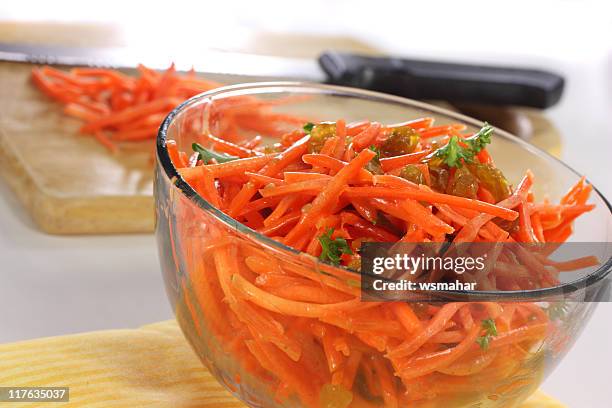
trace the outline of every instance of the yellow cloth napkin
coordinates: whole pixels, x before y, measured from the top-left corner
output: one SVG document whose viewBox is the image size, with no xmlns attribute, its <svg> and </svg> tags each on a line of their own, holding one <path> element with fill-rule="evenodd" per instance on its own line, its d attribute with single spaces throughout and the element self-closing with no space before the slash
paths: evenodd
<svg viewBox="0 0 612 408">
<path fill-rule="evenodd" d="M 177 407 L 244 408 L 243 404 L 236 399 L 220 385 L 215 380 L 202 365 L 184 338 L 175 321 L 164 321 L 133 330 L 111 330 L 40 339 L 0 345 L 0 386 L 19 386 L 70 387 L 70 401 L 65 403 L 18 403 L 19 408 L 38 406 L 85 407 Z M 538 391 L 520 408 L 565 408 L 562 404 Z M 0 408 L 10 404 L 0 402 Z"/>
</svg>

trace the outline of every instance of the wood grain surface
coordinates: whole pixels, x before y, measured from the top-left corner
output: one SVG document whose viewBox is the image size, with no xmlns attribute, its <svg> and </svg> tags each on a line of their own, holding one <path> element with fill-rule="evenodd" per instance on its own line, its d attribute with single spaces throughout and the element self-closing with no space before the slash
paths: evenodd
<svg viewBox="0 0 612 408">
<path fill-rule="evenodd" d="M 246 406 L 223 387 L 201 363 L 188 344 L 175 321 L 165 321 L 130 330 L 109 330 L 30 340 L 16 343 L 0 344 L 0 386 L 37 386 L 70 387 L 69 402 L 57 406 L 64 407 L 157 407 L 246 408 Z M 522 404 L 519 408 L 566 408 L 563 404 L 538 391 Z M 22 402 L 19 407 L 38 407 L 42 404 Z M 14 404 L 0 402 L 0 408 L 14 406 Z"/>
<path fill-rule="evenodd" d="M 150 232 L 153 227 L 152 172 L 152 144 L 140 144 L 113 156 L 92 138 L 78 133 L 80 121 L 62 115 L 60 106 L 50 101 L 29 83 L 31 65 L 14 63 L 0 63 L 0 165 L 3 176 L 42 230 L 56 234 L 78 233 Z"/>
</svg>

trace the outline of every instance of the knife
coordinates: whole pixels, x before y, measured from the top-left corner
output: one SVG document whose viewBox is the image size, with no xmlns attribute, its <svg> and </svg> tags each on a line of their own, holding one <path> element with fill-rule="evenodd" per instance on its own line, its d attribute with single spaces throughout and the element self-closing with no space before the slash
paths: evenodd
<svg viewBox="0 0 612 408">
<path fill-rule="evenodd" d="M 140 63 L 156 69 L 166 69 L 172 61 L 180 71 L 193 68 L 213 80 L 225 82 L 240 82 L 278 79 L 320 82 L 355 87 L 389 93 L 414 99 L 437 99 L 457 103 L 475 103 L 495 105 L 509 105 L 545 108 L 552 106 L 560 100 L 564 85 L 563 77 L 551 72 L 529 69 L 496 67 L 382 57 L 372 57 L 332 51 L 324 52 L 317 60 L 260 55 L 212 50 L 197 52 L 174 52 L 170 55 L 162 55 L 159 49 L 149 51 L 126 48 L 93 48 L 28 45 L 0 43 L 0 60 L 40 64 L 75 66 L 94 66 L 124 69 L 134 68 Z"/>
<path fill-rule="evenodd" d="M 444 100 L 453 103 L 474 103 L 494 105 L 512 105 L 545 108 L 553 106 L 560 100 L 564 86 L 564 78 L 554 73 L 532 69 L 510 68 L 393 58 L 363 56 L 345 53 L 327 52 L 319 57 L 319 63 L 328 76 L 329 83 L 368 89 L 416 99 Z"/>
</svg>

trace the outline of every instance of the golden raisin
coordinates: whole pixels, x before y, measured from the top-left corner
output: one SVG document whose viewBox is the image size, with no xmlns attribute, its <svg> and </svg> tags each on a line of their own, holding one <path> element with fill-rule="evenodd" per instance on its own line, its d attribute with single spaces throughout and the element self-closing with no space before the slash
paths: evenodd
<svg viewBox="0 0 612 408">
<path fill-rule="evenodd" d="M 496 202 L 502 201 L 511 195 L 511 189 L 509 183 L 501 171 L 489 164 L 473 164 L 468 166 L 470 170 L 478 179 L 480 183 L 485 188 L 492 194 Z"/>
<path fill-rule="evenodd" d="M 308 151 L 311 153 L 317 153 L 321 150 L 327 139 L 336 135 L 336 124 L 333 122 L 322 122 L 314 126 L 310 133 L 311 136 L 308 145 Z"/>
<path fill-rule="evenodd" d="M 478 180 L 470 171 L 467 167 L 461 167 L 456 170 L 452 181 L 448 187 L 446 192 L 453 195 L 462 197 L 471 198 L 476 198 L 478 190 Z"/>
<path fill-rule="evenodd" d="M 431 187 L 436 191 L 441 192 L 445 192 L 447 187 L 450 176 L 450 172 L 446 167 L 442 166 L 432 166 L 430 163 L 429 170 L 431 183 Z"/>
<path fill-rule="evenodd" d="M 414 152 L 416 148 L 420 138 L 417 132 L 409 126 L 400 126 L 392 129 L 391 133 L 380 146 L 381 157 L 393 157 Z"/>
<path fill-rule="evenodd" d="M 399 175 L 401 177 L 416 184 L 425 184 L 424 176 L 420 169 L 416 166 L 412 165 L 406 165 L 401 171 Z"/>
</svg>

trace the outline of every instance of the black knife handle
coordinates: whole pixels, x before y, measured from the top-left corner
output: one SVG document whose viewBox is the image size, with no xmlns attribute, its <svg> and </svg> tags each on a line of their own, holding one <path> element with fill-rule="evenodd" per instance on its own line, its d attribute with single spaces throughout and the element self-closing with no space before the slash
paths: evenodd
<svg viewBox="0 0 612 408">
<path fill-rule="evenodd" d="M 322 54 L 318 60 L 320 65 L 327 75 L 329 83 L 378 91 L 415 99 L 435 99 L 453 102 L 469 102 L 499 105 L 513 105 L 546 108 L 554 105 L 560 100 L 564 85 L 564 78 L 554 73 L 539 70 L 470 65 L 380 57 L 370 57 L 329 51 Z"/>
</svg>

